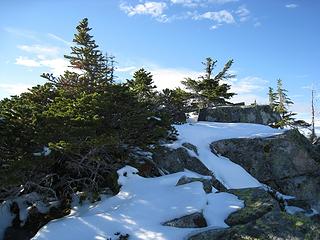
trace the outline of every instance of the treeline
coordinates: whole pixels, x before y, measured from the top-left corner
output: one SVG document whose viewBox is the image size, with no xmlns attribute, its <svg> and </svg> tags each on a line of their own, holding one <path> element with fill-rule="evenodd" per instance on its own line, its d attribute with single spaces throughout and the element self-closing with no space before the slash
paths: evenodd
<svg viewBox="0 0 320 240">
<path fill-rule="evenodd" d="M 175 139 L 176 132 L 172 124 L 185 122 L 185 113 L 214 104 L 225 104 L 235 93 L 229 93 L 230 85 L 220 82 L 234 76 L 228 72 L 233 62 L 231 59 L 220 72 L 214 76 L 213 71 L 217 62 L 207 57 L 205 64 L 205 75 L 195 79 L 188 78 L 182 83 L 191 91 L 187 92 L 180 88 L 157 91 L 150 72 L 140 69 L 134 73 L 133 78 L 122 83 L 116 83 L 114 73 L 115 69 L 113 56 L 104 56 L 90 33 L 87 19 L 83 19 L 77 26 L 70 55 L 64 57 L 70 61 L 71 70 L 66 70 L 62 76 L 56 76 L 46 73 L 41 76 L 48 80 L 45 84 L 36 86 L 21 95 L 5 99 L 0 102 L 0 202 L 9 197 L 31 192 L 38 192 L 46 201 L 70 199 L 73 193 L 78 191 L 85 192 L 93 198 L 106 187 L 117 191 L 115 172 L 120 167 L 129 163 L 131 154 L 137 149 L 148 150 L 163 141 Z"/>
</svg>

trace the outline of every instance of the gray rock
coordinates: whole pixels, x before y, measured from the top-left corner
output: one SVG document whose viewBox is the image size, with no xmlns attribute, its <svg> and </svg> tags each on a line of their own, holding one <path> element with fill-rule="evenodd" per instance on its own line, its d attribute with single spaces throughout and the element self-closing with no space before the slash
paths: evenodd
<svg viewBox="0 0 320 240">
<path fill-rule="evenodd" d="M 196 182 L 197 181 L 202 182 L 204 191 L 207 193 L 211 193 L 212 191 L 212 183 L 210 179 L 200 178 L 192 178 L 184 176 L 182 176 L 178 181 L 176 185 L 177 186 L 187 184 L 192 182 Z"/>
<path fill-rule="evenodd" d="M 197 158 L 189 155 L 188 150 L 182 147 L 181 148 L 173 149 L 165 147 L 159 147 L 154 150 L 153 157 L 153 161 L 162 172 L 167 173 L 174 173 L 182 171 L 186 169 L 199 173 L 199 174 L 212 177 L 212 184 L 217 190 L 221 191 L 225 191 L 226 189 L 214 176 L 212 172 Z"/>
<path fill-rule="evenodd" d="M 320 173 L 319 154 L 315 149 L 313 145 L 302 135 L 296 130 L 290 130 L 283 134 L 267 138 L 241 139 L 230 139 L 218 141 L 211 144 L 213 151 L 229 158 L 229 159 L 245 168 L 248 172 L 260 181 L 266 184 L 284 194 L 294 196 L 299 200 L 307 201 L 314 209 L 320 210 Z"/>
<path fill-rule="evenodd" d="M 218 240 L 222 239 L 226 240 L 231 239 L 233 240 L 258 239 L 270 240 L 279 239 L 320 239 L 320 225 L 312 219 L 300 214 L 293 215 L 280 211 L 278 204 L 267 192 L 260 188 L 251 188 L 243 189 L 229 190 L 229 192 L 236 195 L 244 201 L 245 207 L 238 211 L 233 213 L 226 219 L 226 223 L 232 227 L 225 229 L 213 229 L 198 233 L 188 238 L 190 240 Z"/>
<path fill-rule="evenodd" d="M 198 152 L 197 147 L 190 143 L 184 142 L 186 143 L 182 143 L 182 146 L 192 151 L 198 156 L 199 155 Z"/>
<path fill-rule="evenodd" d="M 239 199 L 243 200 L 245 207 L 233 213 L 231 213 L 225 221 L 229 226 L 231 226 L 248 223 L 262 217 L 264 215 L 271 211 L 280 211 L 279 205 L 277 201 L 273 199 L 271 195 L 262 188 L 249 188 L 245 189 L 236 189 L 228 190 L 228 192 L 233 194 L 239 197 Z"/>
<path fill-rule="evenodd" d="M 201 121 L 227 122 L 235 123 L 233 122 L 251 123 L 262 124 L 266 125 L 271 124 L 280 120 L 281 119 L 280 115 L 274 112 L 269 105 L 257 105 L 255 106 L 220 106 L 212 108 L 201 109 L 200 111 L 198 120 Z"/>
<path fill-rule="evenodd" d="M 181 228 L 200 228 L 207 227 L 207 223 L 202 213 L 197 212 L 195 213 L 171 220 L 164 223 L 163 225 L 166 226 Z"/>
<path fill-rule="evenodd" d="M 291 215 L 283 212 L 277 211 L 271 211 L 260 218 L 256 220 L 243 225 L 237 225 L 233 227 L 226 229 L 222 229 L 210 230 L 196 234 L 193 236 L 189 237 L 189 240 L 245 240 L 249 239 L 251 240 L 255 239 L 272 240 L 289 240 L 287 239 L 296 240 L 302 240 L 307 239 L 311 240 L 320 239 L 320 225 L 312 221 L 308 218 L 304 216 L 300 215 Z"/>
</svg>

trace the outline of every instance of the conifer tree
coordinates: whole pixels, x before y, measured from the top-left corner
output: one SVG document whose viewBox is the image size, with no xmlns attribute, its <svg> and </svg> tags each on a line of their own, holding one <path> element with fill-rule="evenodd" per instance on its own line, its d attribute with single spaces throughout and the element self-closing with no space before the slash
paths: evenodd
<svg viewBox="0 0 320 240">
<path fill-rule="evenodd" d="M 269 93 L 268 91 L 269 101 L 269 106 L 273 109 L 274 109 L 275 103 L 277 96 L 277 95 L 274 91 L 272 87 L 269 87 Z"/>
<path fill-rule="evenodd" d="M 155 93 L 155 90 L 153 90 L 157 87 L 155 86 L 153 81 L 153 77 L 151 73 L 146 71 L 146 70 L 142 68 L 140 69 L 134 73 L 133 77 L 131 80 L 127 80 L 127 85 L 132 93 L 133 93 L 137 96 L 139 101 L 144 102 L 150 100 Z"/>
<path fill-rule="evenodd" d="M 280 79 L 277 80 L 277 85 L 276 100 L 274 104 L 274 110 L 281 115 L 281 119 L 277 124 L 276 122 L 276 126 L 281 127 L 281 128 L 292 123 L 294 120 L 293 116 L 297 114 L 288 110 L 288 107 L 292 104 L 293 104 L 292 100 L 287 96 L 287 90 L 283 88 L 282 80 Z"/>
<path fill-rule="evenodd" d="M 104 86 L 108 83 L 112 82 L 112 79 L 110 77 L 110 69 L 105 58 L 101 52 L 98 48 L 99 47 L 95 42 L 92 35 L 88 34 L 91 30 L 88 25 L 88 19 L 84 18 L 79 24 L 76 28 L 77 32 L 74 36 L 73 41 L 76 45 L 71 47 L 71 54 L 63 56 L 70 61 L 70 66 L 74 71 L 67 70 L 63 75 L 59 77 L 55 77 L 51 74 L 42 74 L 42 76 L 50 81 L 55 83 L 56 85 L 74 89 L 75 88 L 78 90 L 90 93 L 95 92 L 99 87 Z"/>
<path fill-rule="evenodd" d="M 235 95 L 235 93 L 230 93 L 229 91 L 231 87 L 230 85 L 225 83 L 221 83 L 222 81 L 226 81 L 230 79 L 235 77 L 235 75 L 228 73 L 233 63 L 233 60 L 229 60 L 224 67 L 217 75 L 213 76 L 213 71 L 216 66 L 217 61 L 212 59 L 213 58 L 208 57 L 205 62 L 201 63 L 205 66 L 205 72 L 204 76 L 200 76 L 198 80 L 187 78 L 182 82 L 186 87 L 186 88 L 190 90 L 195 100 L 200 108 L 212 106 L 217 105 L 226 104 L 228 99 Z"/>
</svg>

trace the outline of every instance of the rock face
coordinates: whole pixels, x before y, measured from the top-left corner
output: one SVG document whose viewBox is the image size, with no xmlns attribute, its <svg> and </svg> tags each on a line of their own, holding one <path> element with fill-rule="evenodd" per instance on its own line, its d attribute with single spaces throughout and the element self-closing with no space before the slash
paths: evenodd
<svg viewBox="0 0 320 240">
<path fill-rule="evenodd" d="M 207 193 L 211 193 L 212 191 L 212 183 L 210 179 L 200 178 L 192 178 L 184 176 L 182 176 L 178 181 L 176 185 L 177 186 L 187 184 L 192 182 L 196 182 L 197 181 L 202 182 L 204 191 Z"/>
<path fill-rule="evenodd" d="M 207 223 L 202 213 L 197 212 L 195 213 L 181 217 L 182 218 L 177 218 L 164 223 L 163 225 L 166 226 L 181 228 L 200 228 L 207 227 Z"/>
<path fill-rule="evenodd" d="M 238 196 L 244 203 L 245 207 L 242 209 L 229 215 L 226 221 L 231 227 L 226 229 L 214 229 L 195 234 L 188 239 L 191 240 L 217 240 L 224 239 L 228 240 L 263 239 L 270 240 L 277 239 L 281 240 L 290 239 L 320 239 L 320 225 L 303 215 L 291 215 L 285 212 L 281 212 L 277 202 L 266 192 L 262 189 L 256 188 L 251 189 L 245 189 L 229 190 L 229 192 Z"/>
<path fill-rule="evenodd" d="M 276 113 L 271 109 L 269 105 L 258 105 L 254 106 L 222 106 L 211 108 L 201 109 L 200 111 L 198 121 L 224 122 L 235 123 L 237 122 L 262 124 L 267 125 L 278 121 L 281 119 L 280 115 Z"/>
<path fill-rule="evenodd" d="M 211 183 L 218 191 L 223 191 L 227 189 L 217 180 L 209 169 L 196 157 L 189 154 L 189 151 L 193 151 L 195 156 L 197 155 L 197 151 L 196 147 L 189 143 L 183 145 L 188 147 L 182 147 L 175 149 L 164 147 L 160 147 L 154 152 L 153 157 L 153 161 L 161 171 L 167 174 L 183 171 L 186 169 L 199 173 L 199 174 L 212 177 Z"/>
<path fill-rule="evenodd" d="M 294 196 L 299 200 L 307 202 L 314 208 L 319 211 L 320 209 L 320 152 L 317 152 L 312 144 L 302 135 L 296 130 L 290 130 L 281 135 L 267 138 L 241 139 L 231 139 L 218 141 L 211 144 L 211 149 L 215 152 L 227 157 L 232 161 L 244 167 L 247 171 L 261 182 L 266 184 L 284 194 Z"/>
</svg>

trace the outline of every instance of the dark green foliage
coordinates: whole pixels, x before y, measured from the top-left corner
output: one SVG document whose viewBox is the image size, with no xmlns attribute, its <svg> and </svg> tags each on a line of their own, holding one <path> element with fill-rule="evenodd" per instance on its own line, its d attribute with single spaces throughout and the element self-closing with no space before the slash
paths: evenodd
<svg viewBox="0 0 320 240">
<path fill-rule="evenodd" d="M 105 187 L 117 189 L 112 180 L 116 170 L 128 163 L 128 150 L 131 146 L 146 149 L 152 144 L 156 144 L 161 140 L 167 138 L 173 130 L 170 120 L 165 113 L 156 108 L 154 98 L 152 75 L 143 70 L 137 72 L 129 86 L 114 83 L 114 58 L 102 55 L 89 32 L 88 21 L 84 19 L 77 28 L 71 55 L 65 57 L 70 60 L 70 64 L 77 72 L 67 71 L 60 77 L 56 77 L 51 74 L 42 75 L 51 82 L 33 88 L 28 92 L 0 101 L 0 201 L 12 194 L 18 193 L 23 188 L 25 192 L 35 191 L 50 199 L 61 199 L 70 197 L 71 192 L 80 191 L 88 192 L 87 196 L 94 196 Z M 44 152 L 48 148 L 52 151 L 49 155 Z"/>
<path fill-rule="evenodd" d="M 133 78 L 134 79 L 128 80 L 127 81 L 127 85 L 132 93 L 137 96 L 137 97 L 140 102 L 144 102 L 149 101 L 155 96 L 155 89 L 156 87 L 153 82 L 152 75 L 151 73 L 146 71 L 146 70 L 142 68 L 140 69 L 134 73 Z"/>
<path fill-rule="evenodd" d="M 213 71 L 216 66 L 217 62 L 211 58 L 206 58 L 206 62 L 203 62 L 203 65 L 205 65 L 205 76 L 200 76 L 198 80 L 187 78 L 182 82 L 186 87 L 187 89 L 191 91 L 193 99 L 194 99 L 200 108 L 218 105 L 228 104 L 227 100 L 234 96 L 236 94 L 229 92 L 231 86 L 228 84 L 220 82 L 222 81 L 226 81 L 230 79 L 235 77 L 234 75 L 229 73 L 229 71 L 233 63 L 233 60 L 229 60 L 224 67 L 217 75 L 213 76 Z"/>
<path fill-rule="evenodd" d="M 160 93 L 159 94 L 158 98 L 159 103 L 158 106 L 162 106 L 161 107 L 166 114 L 170 117 L 170 121 L 179 124 L 186 122 L 186 113 L 191 112 L 194 108 L 190 102 L 190 93 L 188 93 L 180 88 L 177 88 L 172 90 L 170 89 L 165 89 Z"/>
<path fill-rule="evenodd" d="M 282 128 L 287 125 L 291 125 L 295 122 L 293 116 L 297 115 L 296 114 L 288 110 L 288 107 L 294 103 L 291 100 L 287 95 L 287 90 L 283 88 L 282 80 L 278 78 L 277 83 L 277 91 L 273 93 L 273 90 L 270 86 L 268 96 L 269 94 L 269 103 L 272 108 L 275 112 L 279 113 L 282 119 L 273 126 Z"/>
</svg>

